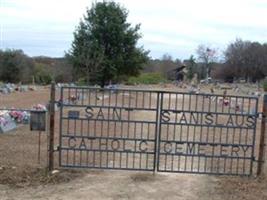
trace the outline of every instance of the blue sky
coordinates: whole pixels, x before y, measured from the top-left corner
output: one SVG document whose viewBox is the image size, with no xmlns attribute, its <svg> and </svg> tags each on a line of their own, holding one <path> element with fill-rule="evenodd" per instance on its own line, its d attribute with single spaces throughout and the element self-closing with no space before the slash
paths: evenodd
<svg viewBox="0 0 267 200">
<path fill-rule="evenodd" d="M 141 23 L 141 31 L 143 36 L 138 45 L 143 45 L 145 49 L 150 50 L 150 56 L 154 58 L 161 58 L 163 54 L 168 53 L 174 58 L 186 59 L 192 54 L 194 54 L 198 45 L 205 44 L 223 51 L 229 43 L 238 38 L 246 40 L 258 41 L 262 43 L 267 42 L 267 0 L 225 0 L 221 1 L 209 0 L 163 0 L 116 0 L 129 10 L 128 21 L 133 24 Z M 91 7 L 92 0 L 0 0 L 0 48 L 4 49 L 8 48 L 21 49 L 27 54 L 31 56 L 36 56 L 41 55 L 55 57 L 61 57 L 70 47 L 73 37 L 73 33 L 75 29 L 86 10 L 86 7 Z"/>
</svg>

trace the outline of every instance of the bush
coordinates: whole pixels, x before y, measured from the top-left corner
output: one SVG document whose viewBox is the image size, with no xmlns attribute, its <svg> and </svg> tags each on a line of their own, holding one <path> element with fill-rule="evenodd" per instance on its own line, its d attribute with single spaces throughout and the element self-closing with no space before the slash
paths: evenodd
<svg viewBox="0 0 267 200">
<path fill-rule="evenodd" d="M 49 73 L 44 71 L 41 71 L 37 73 L 35 77 L 36 82 L 37 84 L 41 84 L 46 85 L 51 83 L 52 79 L 51 73 L 50 75 Z"/>
<path fill-rule="evenodd" d="M 137 77 L 129 77 L 128 82 L 127 80 L 127 84 L 131 85 L 140 84 L 158 84 L 164 82 L 166 82 L 166 79 L 159 73 L 144 73 L 142 74 Z"/>
<path fill-rule="evenodd" d="M 50 71 L 48 69 L 47 71 L 47 66 L 42 64 L 37 64 L 35 65 L 34 74 L 35 81 L 37 84 L 41 84 L 46 85 L 51 83 L 52 81 L 52 75 Z"/>
</svg>

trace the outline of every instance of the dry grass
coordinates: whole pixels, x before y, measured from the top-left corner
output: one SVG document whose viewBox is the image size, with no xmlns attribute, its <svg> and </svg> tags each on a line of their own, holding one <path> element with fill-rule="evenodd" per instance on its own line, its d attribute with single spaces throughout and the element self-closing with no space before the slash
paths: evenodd
<svg viewBox="0 0 267 200">
<path fill-rule="evenodd" d="M 131 175 L 131 179 L 135 182 L 148 182 L 155 181 L 156 177 L 153 173 L 139 173 Z"/>
<path fill-rule="evenodd" d="M 21 168 L 13 167 L 1 167 L 0 172 L 0 184 L 7 185 L 17 188 L 32 186 L 35 186 L 51 184 L 56 184 L 70 181 L 81 176 L 83 173 L 82 171 L 74 170 L 63 170 L 53 174 L 48 172 L 49 171 L 45 168 L 34 168 L 30 166 L 27 166 L 23 167 L 19 167 Z"/>
<path fill-rule="evenodd" d="M 254 199 L 263 200 L 267 199 L 267 178 L 263 176 L 261 177 L 256 178 L 250 177 L 221 177 L 218 181 L 216 188 L 217 194 L 225 197 L 225 199 L 232 200 L 240 199 L 245 200 L 250 200 Z"/>
</svg>

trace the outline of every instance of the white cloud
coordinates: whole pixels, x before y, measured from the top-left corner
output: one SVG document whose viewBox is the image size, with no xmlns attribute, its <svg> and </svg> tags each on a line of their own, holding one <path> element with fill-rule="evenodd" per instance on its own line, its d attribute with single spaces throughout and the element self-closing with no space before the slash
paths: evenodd
<svg viewBox="0 0 267 200">
<path fill-rule="evenodd" d="M 171 54 L 175 57 L 180 57 L 185 58 L 195 52 L 195 48 L 201 43 L 208 43 L 223 48 L 229 41 L 233 41 L 236 37 L 263 42 L 267 41 L 267 21 L 265 20 L 267 16 L 267 2 L 260 0 L 226 0 L 222 1 L 206 0 L 188 0 L 184 1 L 178 0 L 116 0 L 129 10 L 129 21 L 134 24 L 141 23 L 141 31 L 144 36 L 140 43 L 146 48 L 151 49 L 151 56 L 158 57 L 162 54 L 167 52 Z M 0 11 L 0 22 L 2 26 L 2 43 L 4 48 L 10 47 L 15 48 L 20 48 L 29 50 L 33 42 L 35 47 L 40 46 L 37 51 L 30 51 L 30 55 L 37 55 L 42 54 L 54 56 L 55 51 L 57 56 L 62 56 L 64 51 L 68 49 L 72 40 L 72 34 L 80 19 L 84 14 L 86 9 L 94 0 L 34 0 L 0 0 L 2 3 L 2 7 Z M 56 48 L 57 51 L 53 50 L 53 55 L 50 48 Z M 23 43 L 18 41 L 24 39 Z M 51 46 L 48 45 L 50 40 Z"/>
</svg>

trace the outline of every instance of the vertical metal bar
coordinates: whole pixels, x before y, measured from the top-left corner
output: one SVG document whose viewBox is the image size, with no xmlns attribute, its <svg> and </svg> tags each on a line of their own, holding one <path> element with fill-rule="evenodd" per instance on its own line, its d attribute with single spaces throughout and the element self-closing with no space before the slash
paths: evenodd
<svg viewBox="0 0 267 200">
<path fill-rule="evenodd" d="M 136 93 L 135 97 L 136 95 L 135 107 L 138 108 L 138 92 L 136 90 L 135 95 Z"/>
<path fill-rule="evenodd" d="M 118 91 L 115 91 L 115 107 L 119 106 L 117 105 L 118 103 Z M 110 103 L 109 101 L 109 106 L 111 106 Z M 111 94 L 110 95 L 111 97 Z"/>
<path fill-rule="evenodd" d="M 89 87 L 88 92 L 88 105 L 92 104 L 91 103 L 91 89 Z"/>
<path fill-rule="evenodd" d="M 116 158 L 115 154 L 116 156 L 115 151 L 113 151 L 113 159 L 112 157 L 113 162 L 113 166 L 111 167 L 115 168 Z"/>
<path fill-rule="evenodd" d="M 255 119 L 255 123 L 253 131 L 253 139 L 252 146 L 251 159 L 250 163 L 251 167 L 250 170 L 250 174 L 252 174 L 253 163 L 254 159 L 255 147 L 256 133 L 257 123 L 258 107 L 259 99 L 257 99 L 259 98 L 255 99 L 255 112 L 254 117 Z M 263 133 L 265 134 L 265 130 Z"/>
<path fill-rule="evenodd" d="M 81 100 L 81 105 L 84 105 L 84 101 L 85 97 L 84 93 L 84 89 L 82 89 L 82 100 L 81 98 L 82 102 Z"/>
<path fill-rule="evenodd" d="M 202 142 L 202 137 L 203 123 L 202 125 L 203 121 L 203 113 L 201 113 L 201 121 L 200 134 L 200 142 Z M 204 102 L 205 104 L 204 100 L 204 96 L 202 94 L 202 103 L 201 112 L 204 112 Z"/>
<path fill-rule="evenodd" d="M 267 108 L 267 94 L 264 94 L 263 101 L 262 113 L 261 130 L 260 137 L 259 150 L 258 159 L 259 161 L 257 169 L 257 174 L 258 176 L 262 174 L 262 171 L 264 159 L 265 141 L 266 128 L 266 124 Z"/>
<path fill-rule="evenodd" d="M 151 110 L 151 99 L 152 101 L 151 97 L 152 99 L 151 93 L 153 92 L 149 92 L 149 107 Z"/>
<path fill-rule="evenodd" d="M 130 121 L 129 123 L 130 119 L 130 113 L 129 115 L 130 111 L 129 109 L 128 112 L 128 120 L 127 133 L 127 138 L 129 138 L 129 133 Z M 128 103 L 130 109 L 131 107 L 131 92 L 129 89 L 129 103 L 128 101 L 129 105 Z M 128 157 L 128 154 L 127 155 Z"/>
<path fill-rule="evenodd" d="M 170 110 L 171 106 L 171 93 L 169 93 L 169 97 L 168 106 L 168 110 Z"/>
<path fill-rule="evenodd" d="M 134 122 L 134 137 L 135 141 L 134 139 L 135 143 L 135 148 L 136 146 L 136 138 L 137 140 L 136 135 L 136 123 L 138 122 Z M 133 168 L 135 168 L 135 154 L 137 153 L 133 153 Z"/>
<path fill-rule="evenodd" d="M 89 163 L 88 165 L 89 159 L 89 151 L 86 151 L 86 166 L 89 167 Z"/>
<path fill-rule="evenodd" d="M 128 150 L 126 153 L 126 167 L 128 170 Z"/>
<path fill-rule="evenodd" d="M 63 87 L 61 87 L 60 90 L 60 120 L 59 124 L 60 122 L 59 127 L 59 166 L 61 166 L 62 160 L 62 153 L 61 149 L 62 145 L 62 122 L 63 118 L 62 120 L 63 114 L 63 104 L 64 106 L 63 101 Z"/>
<path fill-rule="evenodd" d="M 76 162 L 76 150 L 74 148 L 73 153 L 73 161 L 72 166 L 75 166 Z"/>
<path fill-rule="evenodd" d="M 147 123 L 147 140 L 151 139 L 150 138 L 150 123 Z"/>
<path fill-rule="evenodd" d="M 41 131 L 39 131 L 38 136 L 38 164 L 40 164 L 40 153 L 41 139 Z"/>
<path fill-rule="evenodd" d="M 103 90 L 105 89 L 101 90 L 102 96 L 102 100 L 101 98 L 102 104 L 102 106 L 104 106 L 105 94 L 105 90 Z M 110 93 L 110 90 L 109 91 Z"/>
<path fill-rule="evenodd" d="M 145 105 L 145 92 L 141 92 L 143 93 L 142 106 L 142 108 L 146 108 Z"/>
<path fill-rule="evenodd" d="M 119 164 L 119 168 L 122 168 L 122 152 L 119 152 L 120 157 Z"/>
<path fill-rule="evenodd" d="M 127 106 L 124 106 L 125 101 L 124 103 L 125 93 L 125 91 L 123 89 L 121 96 L 122 94 L 122 107 L 125 108 Z"/>
<path fill-rule="evenodd" d="M 67 103 L 70 104 L 71 104 L 71 92 L 69 87 L 68 90 L 68 96 Z"/>
<path fill-rule="evenodd" d="M 184 141 L 183 138 L 183 126 L 181 122 L 180 127 L 180 141 Z M 184 94 L 182 94 L 183 98 L 182 96 L 182 111 L 184 111 L 184 101 L 185 103 L 184 99 L 184 97 L 185 99 Z"/>
<path fill-rule="evenodd" d="M 98 96 L 97 98 L 98 93 L 98 89 L 95 89 L 95 105 L 97 105 L 97 104 Z"/>
<path fill-rule="evenodd" d="M 148 167 L 148 162 L 149 156 L 148 155 L 150 154 L 146 153 L 146 169 L 150 169 Z"/>
<path fill-rule="evenodd" d="M 69 163 L 69 149 L 67 149 L 67 154 L 66 157 L 67 155 L 66 162 L 67 166 Z"/>
<path fill-rule="evenodd" d="M 174 123 L 173 128 L 174 126 L 173 140 L 174 142 L 176 139 L 176 126 Z M 175 111 L 177 111 L 178 97 L 176 92 L 175 96 L 176 94 L 175 101 Z M 177 122 L 177 114 L 179 113 L 175 113 L 175 122 Z"/>
<path fill-rule="evenodd" d="M 153 165 L 154 173 L 159 170 L 159 166 L 160 150 L 160 141 L 161 123 L 161 112 L 163 97 L 163 93 L 161 93 L 157 92 L 156 110 L 155 130 L 154 151 L 154 161 Z"/>
</svg>

